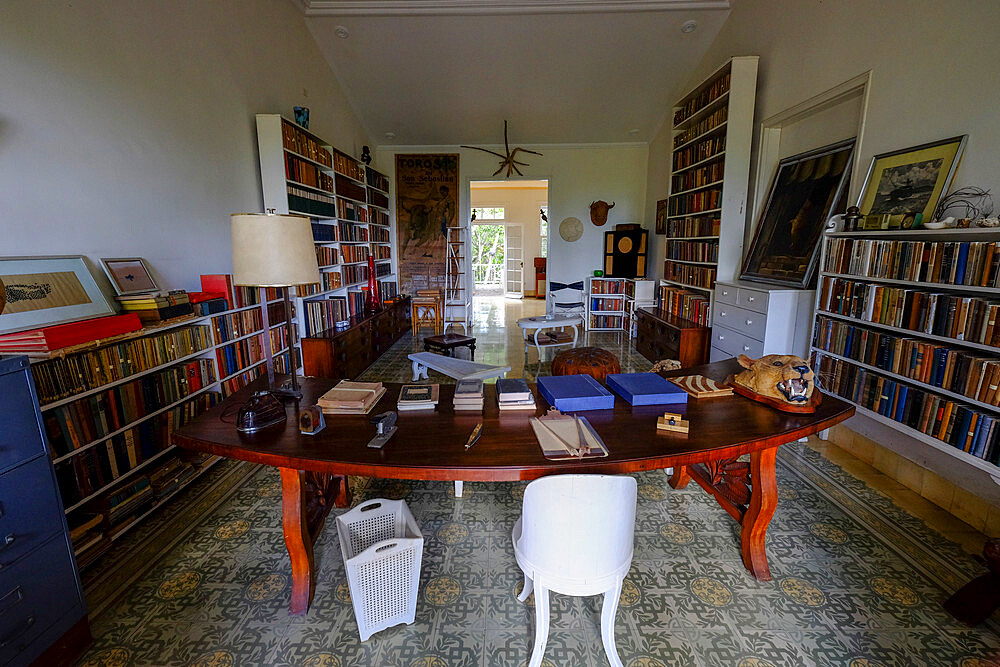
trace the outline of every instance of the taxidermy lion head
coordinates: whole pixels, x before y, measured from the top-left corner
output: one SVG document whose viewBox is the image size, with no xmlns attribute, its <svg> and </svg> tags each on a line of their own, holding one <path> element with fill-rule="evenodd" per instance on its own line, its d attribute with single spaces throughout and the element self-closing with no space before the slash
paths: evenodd
<svg viewBox="0 0 1000 667">
<path fill-rule="evenodd" d="M 770 354 L 755 360 L 740 354 L 737 361 L 746 369 L 733 377 L 733 381 L 758 394 L 790 404 L 806 404 L 811 397 L 814 389 L 814 373 L 805 361 L 798 356 Z"/>
</svg>

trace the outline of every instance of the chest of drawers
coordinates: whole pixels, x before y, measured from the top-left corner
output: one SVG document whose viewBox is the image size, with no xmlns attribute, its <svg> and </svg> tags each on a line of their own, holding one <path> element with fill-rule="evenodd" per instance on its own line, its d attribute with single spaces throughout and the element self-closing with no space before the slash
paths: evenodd
<svg viewBox="0 0 1000 667">
<path fill-rule="evenodd" d="M 767 354 L 793 354 L 806 358 L 814 291 L 775 287 L 737 281 L 716 283 L 712 320 L 711 361 L 718 361 L 744 354 L 754 359 Z"/>
<path fill-rule="evenodd" d="M 635 311 L 636 341 L 636 350 L 652 362 L 666 359 L 676 359 L 685 367 L 706 363 L 710 334 L 708 328 L 677 317 L 656 307 L 640 308 Z"/>
</svg>

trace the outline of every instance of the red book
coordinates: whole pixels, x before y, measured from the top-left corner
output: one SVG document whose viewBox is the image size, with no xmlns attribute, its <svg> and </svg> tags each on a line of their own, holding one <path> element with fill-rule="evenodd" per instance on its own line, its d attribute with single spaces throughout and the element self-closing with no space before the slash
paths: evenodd
<svg viewBox="0 0 1000 667">
<path fill-rule="evenodd" d="M 104 317 L 52 326 L 28 331 L 0 335 L 0 352 L 48 352 L 59 349 L 140 330 L 142 326 L 140 319 L 134 312 L 121 315 Z"/>
<path fill-rule="evenodd" d="M 202 292 L 219 294 L 226 299 L 230 309 L 235 308 L 235 303 L 232 276 L 229 274 L 200 275 Z"/>
<path fill-rule="evenodd" d="M 214 292 L 202 291 L 200 292 L 189 292 L 188 296 L 190 304 L 195 304 L 214 299 L 222 298 L 228 301 L 227 294 L 223 292 Z M 202 276 L 202 281 L 204 284 L 204 279 L 208 276 Z"/>
</svg>

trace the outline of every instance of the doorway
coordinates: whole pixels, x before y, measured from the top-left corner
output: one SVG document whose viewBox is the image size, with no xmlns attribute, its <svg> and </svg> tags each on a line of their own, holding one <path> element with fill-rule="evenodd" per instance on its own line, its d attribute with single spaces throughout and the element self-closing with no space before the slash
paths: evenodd
<svg viewBox="0 0 1000 667">
<path fill-rule="evenodd" d="M 474 223 L 472 227 L 472 267 L 474 282 L 474 296 L 498 296 L 504 294 L 504 277 L 506 240 L 505 225 L 501 224 L 482 224 Z"/>
</svg>

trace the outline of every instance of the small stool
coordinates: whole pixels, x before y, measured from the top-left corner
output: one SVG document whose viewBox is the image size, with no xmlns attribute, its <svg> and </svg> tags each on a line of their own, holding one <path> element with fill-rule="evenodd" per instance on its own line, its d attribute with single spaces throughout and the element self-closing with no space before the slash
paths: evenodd
<svg viewBox="0 0 1000 667">
<path fill-rule="evenodd" d="M 440 353 L 450 357 L 454 357 L 453 350 L 458 347 L 469 347 L 470 359 L 474 361 L 474 355 L 476 344 L 476 338 L 469 336 L 449 333 L 449 334 L 430 336 L 423 339 L 425 351 L 432 351 Z"/>
<path fill-rule="evenodd" d="M 444 309 L 443 299 L 440 290 L 418 290 L 417 295 L 411 299 L 411 312 L 412 332 L 415 337 L 423 324 L 430 326 L 435 334 L 441 334 L 443 329 Z"/>
<path fill-rule="evenodd" d="M 553 376 L 588 374 L 601 382 L 605 380 L 606 375 L 620 373 L 621 369 L 620 363 L 615 354 L 605 349 L 593 347 L 580 347 L 558 352 L 551 364 L 551 371 Z"/>
</svg>

